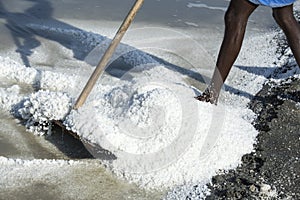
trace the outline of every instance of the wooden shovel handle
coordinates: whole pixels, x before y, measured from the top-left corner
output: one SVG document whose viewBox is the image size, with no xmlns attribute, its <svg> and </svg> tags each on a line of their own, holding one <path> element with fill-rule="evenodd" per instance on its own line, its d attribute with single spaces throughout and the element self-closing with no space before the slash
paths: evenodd
<svg viewBox="0 0 300 200">
<path fill-rule="evenodd" d="M 93 73 L 82 91 L 76 102 L 73 109 L 77 109 L 83 105 L 94 86 L 96 82 L 100 76 L 104 71 L 109 61 L 116 49 L 122 38 L 126 32 L 134 18 L 136 14 L 142 5 L 144 1 L 145 0 L 136 0 L 135 4 L 133 6 L 128 14 L 124 20 L 118 31 L 108 47 Z"/>
</svg>

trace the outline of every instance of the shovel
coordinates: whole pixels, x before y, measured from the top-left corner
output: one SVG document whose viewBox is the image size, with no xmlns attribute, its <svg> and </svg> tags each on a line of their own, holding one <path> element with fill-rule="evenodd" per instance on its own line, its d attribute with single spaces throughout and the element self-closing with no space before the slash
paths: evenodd
<svg viewBox="0 0 300 200">
<path fill-rule="evenodd" d="M 141 7 L 144 1 L 145 0 L 136 0 L 136 1 L 126 17 L 114 37 L 98 64 L 88 81 L 85 86 L 77 100 L 73 108 L 74 109 L 76 110 L 82 106 L 85 102 L 88 96 L 96 83 L 98 79 L 103 73 L 106 67 L 117 47 L 130 25 L 138 11 Z M 54 121 L 54 123 L 62 128 L 72 135 L 76 138 L 81 140 L 85 146 L 94 156 L 98 157 L 99 151 L 103 153 L 103 149 L 95 144 L 92 144 L 87 141 L 86 141 L 81 138 L 75 133 L 66 129 L 66 128 L 61 121 Z"/>
</svg>

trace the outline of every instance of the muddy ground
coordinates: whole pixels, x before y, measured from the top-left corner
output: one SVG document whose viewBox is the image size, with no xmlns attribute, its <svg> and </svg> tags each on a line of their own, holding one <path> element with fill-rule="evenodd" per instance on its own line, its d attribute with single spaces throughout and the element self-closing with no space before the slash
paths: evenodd
<svg viewBox="0 0 300 200">
<path fill-rule="evenodd" d="M 259 116 L 253 124 L 259 131 L 255 147 L 255 151 L 249 154 L 244 155 L 242 159 L 242 164 L 235 170 L 231 170 L 221 175 L 213 177 L 212 182 L 209 186 L 212 193 L 207 199 L 300 199 L 300 79 L 290 78 L 280 84 L 270 82 L 264 85 L 263 89 L 258 93 L 249 106 Z"/>
</svg>

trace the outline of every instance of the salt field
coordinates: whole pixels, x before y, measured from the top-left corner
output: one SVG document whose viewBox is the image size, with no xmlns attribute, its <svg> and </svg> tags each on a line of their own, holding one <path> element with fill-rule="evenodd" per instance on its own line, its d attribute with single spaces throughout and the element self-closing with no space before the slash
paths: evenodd
<svg viewBox="0 0 300 200">
<path fill-rule="evenodd" d="M 187 199 L 202 199 L 214 192 L 207 185 L 222 171 L 234 170 L 241 165 L 243 155 L 253 152 L 260 132 L 253 124 L 259 115 L 249 105 L 270 79 L 279 83 L 290 77 L 299 79 L 299 69 L 288 48 L 282 55 L 278 55 L 280 33 L 271 16 L 271 10 L 260 6 L 251 17 L 242 50 L 222 90 L 218 106 L 196 101 L 193 97 L 200 94 L 208 83 L 213 71 L 217 54 L 223 35 L 223 16 L 230 1 L 155 0 L 146 1 L 112 58 L 104 74 L 100 77 L 84 105 L 75 111 L 72 107 L 134 1 L 124 0 L 81 1 L 73 0 L 55 1 L 41 0 L 0 1 L 0 117 L 0 199 Z M 53 120 L 62 120 L 67 129 L 77 133 L 83 144 L 53 124 Z M 269 197 L 278 195 L 274 189 L 264 195 Z M 294 66 L 286 71 L 276 69 L 288 66 Z"/>
</svg>

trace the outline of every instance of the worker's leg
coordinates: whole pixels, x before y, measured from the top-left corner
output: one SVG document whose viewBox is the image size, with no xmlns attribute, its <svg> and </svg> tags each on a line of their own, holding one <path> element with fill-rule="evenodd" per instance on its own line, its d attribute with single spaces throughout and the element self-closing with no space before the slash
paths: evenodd
<svg viewBox="0 0 300 200">
<path fill-rule="evenodd" d="M 237 57 L 241 48 L 242 43 L 244 36 L 247 23 L 248 19 L 251 14 L 258 6 L 250 3 L 246 0 L 231 0 L 230 4 L 224 18 L 225 22 L 225 32 L 222 44 L 219 53 L 217 61 L 215 70 L 210 84 L 204 93 L 196 98 L 201 101 L 205 101 L 210 102 L 216 104 L 221 88 L 227 77 L 231 68 Z"/>
<path fill-rule="evenodd" d="M 298 64 L 299 67 L 300 65 L 300 26 L 298 22 L 296 20 L 293 14 L 293 4 L 289 6 L 278 8 L 273 8 L 273 16 L 274 18 L 285 34 L 287 38 L 288 43 L 291 48 L 291 49 Z"/>
</svg>

